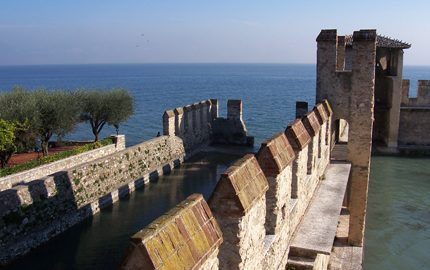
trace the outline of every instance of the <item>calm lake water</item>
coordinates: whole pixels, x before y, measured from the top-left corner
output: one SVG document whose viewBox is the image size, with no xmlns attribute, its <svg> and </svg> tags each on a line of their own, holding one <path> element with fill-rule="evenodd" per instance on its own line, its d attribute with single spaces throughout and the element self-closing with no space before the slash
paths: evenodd
<svg viewBox="0 0 430 270">
<path fill-rule="evenodd" d="M 145 64 L 141 65 L 89 65 L 0 67 L 0 91 L 7 91 L 18 85 L 28 88 L 69 89 L 96 88 L 107 89 L 119 87 L 129 89 L 135 99 L 135 114 L 120 127 L 120 132 L 126 135 L 128 146 L 153 137 L 162 129 L 161 117 L 164 110 L 193 103 L 208 98 L 219 98 L 220 114 L 225 116 L 227 99 L 242 99 L 244 103 L 244 119 L 249 131 L 256 139 L 256 148 L 265 139 L 284 129 L 295 116 L 295 101 L 300 100 L 314 104 L 315 88 L 315 65 L 253 64 Z M 188 166 L 195 166 L 195 176 L 180 170 L 151 184 L 85 222 L 64 233 L 13 265 L 11 269 L 116 269 L 129 236 L 150 222 L 191 193 L 199 192 L 209 196 L 221 172 L 231 163 L 233 157 L 220 156 L 195 158 Z M 372 166 L 366 234 L 365 269 L 423 269 L 430 246 L 430 212 L 430 174 L 429 160 L 375 157 L 372 162 Z M 430 67 L 405 67 L 404 76 L 411 79 L 411 94 L 416 94 L 416 79 L 430 79 Z M 88 125 L 82 124 L 67 138 L 84 140 L 93 138 Z M 114 133 L 114 129 L 107 127 L 103 132 L 104 136 Z"/>
</svg>

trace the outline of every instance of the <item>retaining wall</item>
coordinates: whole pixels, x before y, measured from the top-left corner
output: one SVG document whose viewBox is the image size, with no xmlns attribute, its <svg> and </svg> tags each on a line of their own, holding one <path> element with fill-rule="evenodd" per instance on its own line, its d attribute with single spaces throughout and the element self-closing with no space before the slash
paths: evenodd
<svg viewBox="0 0 430 270">
<path fill-rule="evenodd" d="M 58 234 L 92 214 L 96 213 L 104 206 L 116 201 L 122 196 L 149 181 L 149 177 L 156 177 L 168 171 L 183 160 L 185 154 L 181 138 L 169 136 L 161 136 L 115 153 L 74 167 L 37 180 L 17 185 L 0 193 L 0 263 L 4 263 L 13 257 L 23 253 Z"/>
<path fill-rule="evenodd" d="M 96 149 L 79 154 L 47 164 L 39 166 L 36 168 L 17 173 L 7 176 L 0 178 L 0 191 L 8 189 L 17 184 L 29 182 L 36 179 L 64 170 L 68 169 L 73 167 L 111 154 L 118 151 L 125 149 L 125 135 L 114 136 L 115 143 Z"/>
</svg>

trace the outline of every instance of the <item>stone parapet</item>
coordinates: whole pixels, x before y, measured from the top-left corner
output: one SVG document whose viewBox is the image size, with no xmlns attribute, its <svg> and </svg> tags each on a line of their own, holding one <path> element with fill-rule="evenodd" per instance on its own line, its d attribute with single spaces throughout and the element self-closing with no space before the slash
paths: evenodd
<svg viewBox="0 0 430 270">
<path fill-rule="evenodd" d="M 405 108 L 410 107 L 430 107 L 430 80 L 418 80 L 417 96 L 415 98 L 409 97 L 410 85 L 410 80 L 403 80 L 402 83 L 402 92 L 401 107 Z"/>
<path fill-rule="evenodd" d="M 288 125 L 288 126 L 285 131 L 285 133 L 289 142 L 295 151 L 303 150 L 309 143 L 311 139 L 301 119 L 297 119 Z"/>
<path fill-rule="evenodd" d="M 112 136 L 113 138 L 114 144 L 112 144 L 66 158 L 50 163 L 36 167 L 36 168 L 17 173 L 7 176 L 0 178 L 0 191 L 5 190 L 21 183 L 26 183 L 55 173 L 61 171 L 66 170 L 75 166 L 101 158 L 122 150 L 125 149 L 125 135 L 119 135 L 117 136 Z"/>
<path fill-rule="evenodd" d="M 223 241 L 221 231 L 207 204 L 201 194 L 193 194 L 168 212 L 154 221 L 143 229 L 131 237 L 131 242 L 120 269 L 218 269 L 218 260 L 217 256 L 219 247 Z"/>
<path fill-rule="evenodd" d="M 219 255 L 220 265 L 220 269 L 262 269 L 263 254 L 265 231 L 264 225 L 265 219 L 265 194 L 268 188 L 267 180 L 256 159 L 253 155 L 246 155 L 227 169 L 220 179 L 209 201 L 209 205 L 223 233 L 224 242 L 221 246 Z"/>
<path fill-rule="evenodd" d="M 289 223 L 289 205 L 291 197 L 292 173 L 292 163 L 295 158 L 295 154 L 284 133 L 280 132 L 269 139 L 262 143 L 257 155 L 257 159 L 266 177 L 269 184 L 269 189 L 266 195 L 266 221 L 265 226 L 266 230 L 266 234 L 279 234 L 284 228 L 288 229 Z M 287 232 L 286 238 L 288 238 L 288 234 Z"/>
</svg>

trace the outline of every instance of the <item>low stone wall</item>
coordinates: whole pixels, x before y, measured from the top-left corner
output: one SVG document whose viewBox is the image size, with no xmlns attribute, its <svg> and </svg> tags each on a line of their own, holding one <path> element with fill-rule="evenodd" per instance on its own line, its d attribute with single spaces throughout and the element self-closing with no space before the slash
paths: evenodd
<svg viewBox="0 0 430 270">
<path fill-rule="evenodd" d="M 68 169 L 73 167 L 111 154 L 118 151 L 125 149 L 125 135 L 114 136 L 115 143 L 96 149 L 83 153 L 66 158 L 47 164 L 39 166 L 36 168 L 25 171 L 0 178 L 0 191 L 2 191 L 11 188 L 11 187 L 20 183 L 25 183 L 64 170 Z"/>
<path fill-rule="evenodd" d="M 70 227 L 88 216 L 98 212 L 102 207 L 116 201 L 120 197 L 149 181 L 149 177 L 156 177 L 168 171 L 183 160 L 185 154 L 181 138 L 169 136 L 161 136 L 115 153 L 74 167 L 43 178 L 19 185 L 0 193 L 0 263 L 5 262 L 16 255 L 25 253 L 31 248 L 36 246 Z"/>
<path fill-rule="evenodd" d="M 218 249 L 223 239 L 219 227 L 202 195 L 198 194 L 193 194 L 181 203 L 137 233 L 131 238 L 131 242 L 120 269 L 192 269 L 213 270 L 218 269 Z"/>
</svg>

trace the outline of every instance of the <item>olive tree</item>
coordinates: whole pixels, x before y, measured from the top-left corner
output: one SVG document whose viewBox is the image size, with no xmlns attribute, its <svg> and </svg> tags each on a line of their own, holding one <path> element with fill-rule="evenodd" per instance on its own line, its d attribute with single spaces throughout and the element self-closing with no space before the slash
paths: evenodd
<svg viewBox="0 0 430 270">
<path fill-rule="evenodd" d="M 37 116 L 35 120 L 35 124 L 37 133 L 41 142 L 42 149 L 45 156 L 48 155 L 48 145 L 49 141 L 54 133 L 60 137 L 73 130 L 73 129 L 79 121 L 80 107 L 76 93 L 61 91 L 56 91 L 38 90 L 33 93 L 37 110 Z"/>
<path fill-rule="evenodd" d="M 81 102 L 81 120 L 90 123 L 95 142 L 99 140 L 99 134 L 106 124 L 118 127 L 119 124 L 127 120 L 133 112 L 133 98 L 128 91 L 121 89 L 115 89 L 107 91 L 99 90 L 81 91 L 79 95 Z"/>
<path fill-rule="evenodd" d="M 0 120 L 0 168 L 4 168 L 12 155 L 16 150 L 15 141 L 15 129 L 16 129 L 15 125 L 11 122 L 1 119 Z"/>
<path fill-rule="evenodd" d="M 34 96 L 32 92 L 27 91 L 23 88 L 15 87 L 12 91 L 0 93 L 0 118 L 10 122 L 13 122 L 17 128 L 15 132 L 16 132 L 15 144 L 18 151 L 25 151 L 34 147 L 37 134 L 35 125 L 37 121 L 38 115 L 37 109 Z"/>
</svg>

